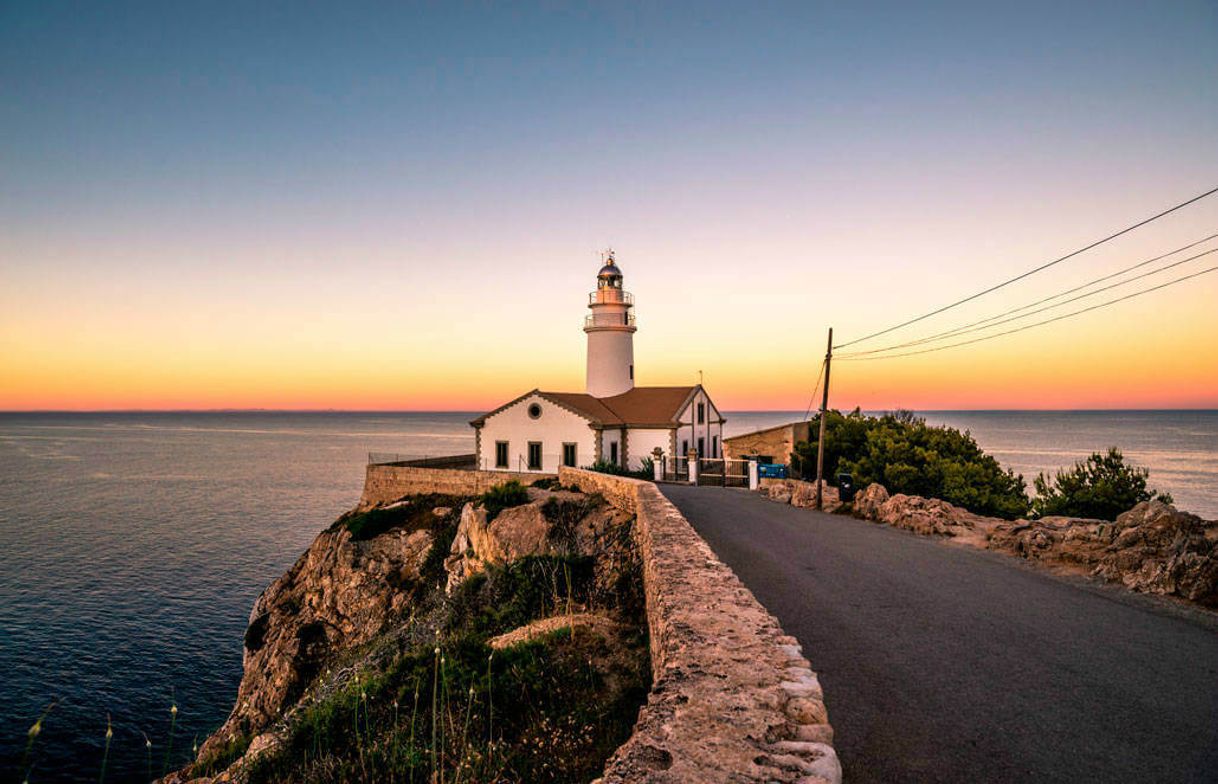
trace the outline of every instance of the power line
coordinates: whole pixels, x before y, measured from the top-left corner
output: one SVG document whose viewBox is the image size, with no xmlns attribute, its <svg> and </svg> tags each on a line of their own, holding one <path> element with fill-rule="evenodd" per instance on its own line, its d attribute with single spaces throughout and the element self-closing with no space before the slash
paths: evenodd
<svg viewBox="0 0 1218 784">
<path fill-rule="evenodd" d="M 1218 186 L 1208 191 L 1109 235 L 1088 245 L 979 292 L 917 317 L 857 339 L 833 346 L 835 348 L 842 348 L 859 343 L 916 323 L 954 308 L 1042 271 L 1152 222 L 1218 192 Z"/>
<path fill-rule="evenodd" d="M 804 421 L 808 421 L 810 418 L 810 413 L 815 401 L 817 394 L 819 390 L 825 367 L 825 362 L 822 360 L 816 383 L 806 410 Z"/>
<path fill-rule="evenodd" d="M 985 341 L 1063 320 L 1147 294 L 1218 270 L 1218 265 L 1173 280 L 1159 285 L 1123 296 L 1119 298 L 1051 318 L 998 333 L 938 347 L 881 356 L 845 356 L 839 358 L 843 361 L 871 361 L 905 357 L 944 350 Z"/>
<path fill-rule="evenodd" d="M 1117 273 L 1090 282 L 1031 304 L 952 330 L 915 340 L 882 348 L 840 355 L 842 359 L 880 353 L 916 345 L 921 345 L 943 339 L 988 329 L 1018 320 L 1117 288 L 1176 267 L 1214 253 L 1218 252 L 1218 247 L 1163 266 L 1110 285 L 1046 306 L 1007 318 L 1002 317 L 1060 297 L 1144 265 L 1144 262 Z"/>
<path fill-rule="evenodd" d="M 1204 238 L 1161 255 L 1148 259 L 1115 272 L 1053 295 L 966 325 L 958 328 L 937 333 L 921 340 L 889 347 L 897 348 L 916 343 L 927 342 L 935 338 L 950 336 L 961 333 L 972 327 L 999 319 L 1005 316 L 1020 312 L 1044 303 L 1067 295 L 1113 278 L 1189 249 L 1218 237 L 1218 232 Z M 875 353 L 886 349 L 880 349 L 862 353 Z"/>
</svg>

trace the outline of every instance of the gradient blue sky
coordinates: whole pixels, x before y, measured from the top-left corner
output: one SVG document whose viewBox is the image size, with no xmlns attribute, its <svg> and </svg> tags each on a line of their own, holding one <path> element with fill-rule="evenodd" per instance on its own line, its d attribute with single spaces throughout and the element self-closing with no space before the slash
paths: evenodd
<svg viewBox="0 0 1218 784">
<path fill-rule="evenodd" d="M 642 383 L 686 383 L 702 368 L 726 407 L 804 407 L 828 324 L 845 339 L 970 292 L 1218 184 L 1218 12 L 1214 3 L 737 3 L 549 4 L 0 3 L 0 340 L 9 370 L 0 381 L 0 408 L 243 406 L 479 408 L 533 386 L 582 389 L 583 336 L 578 327 L 601 247 L 614 244 L 640 308 L 636 346 Z M 932 407 L 1218 405 L 1217 283 L 1205 278 L 1179 296 L 1078 323 L 1078 346 L 1033 334 L 841 375 L 842 405 Z M 1102 254 L 987 303 L 1005 308 L 1218 229 L 1214 198 Z M 1176 346 L 1154 387 L 1130 378 L 1125 360 L 1166 343 Z M 744 333 L 743 324 L 767 324 L 772 335 L 810 335 L 806 358 Z M 1009 394 L 1037 356 L 1057 382 Z"/>
</svg>

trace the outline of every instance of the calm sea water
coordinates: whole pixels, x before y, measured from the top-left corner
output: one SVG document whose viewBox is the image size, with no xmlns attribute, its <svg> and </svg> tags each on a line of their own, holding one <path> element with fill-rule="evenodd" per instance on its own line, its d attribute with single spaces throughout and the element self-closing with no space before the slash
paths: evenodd
<svg viewBox="0 0 1218 784">
<path fill-rule="evenodd" d="M 0 780 L 19 780 L 29 767 L 29 781 L 97 781 L 108 714 L 114 729 L 107 778 L 113 781 L 139 780 L 185 760 L 196 736 L 200 741 L 226 717 L 240 679 L 242 635 L 251 604 L 263 587 L 285 570 L 320 530 L 358 500 L 367 451 L 442 455 L 473 450 L 467 414 L 243 413 L 90 414 L 0 414 Z M 1004 463 L 1029 476 L 1070 463 L 1091 451 L 1119 444 L 1134 461 L 1151 467 L 1153 485 L 1173 493 L 1179 506 L 1218 519 L 1218 412 L 933 412 L 928 420 L 967 429 Z M 728 412 L 728 435 L 798 419 L 790 412 Z M 26 730 L 53 701 L 31 753 L 26 756 Z M 180 710 L 169 750 L 170 705 L 176 702 Z M 144 735 L 153 742 L 150 766 Z"/>
</svg>

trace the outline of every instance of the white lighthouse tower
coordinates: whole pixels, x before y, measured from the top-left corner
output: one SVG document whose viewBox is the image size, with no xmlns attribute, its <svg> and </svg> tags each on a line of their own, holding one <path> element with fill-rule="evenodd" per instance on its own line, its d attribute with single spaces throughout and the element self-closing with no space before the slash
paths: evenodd
<svg viewBox="0 0 1218 784">
<path fill-rule="evenodd" d="M 633 336 L 637 328 L 633 311 L 633 296 L 622 288 L 623 276 L 615 261 L 613 252 L 608 251 L 606 262 L 597 275 L 597 289 L 589 295 L 590 315 L 586 316 L 584 330 L 588 335 L 587 350 L 586 393 L 594 397 L 601 398 L 622 394 L 634 388 Z"/>
</svg>

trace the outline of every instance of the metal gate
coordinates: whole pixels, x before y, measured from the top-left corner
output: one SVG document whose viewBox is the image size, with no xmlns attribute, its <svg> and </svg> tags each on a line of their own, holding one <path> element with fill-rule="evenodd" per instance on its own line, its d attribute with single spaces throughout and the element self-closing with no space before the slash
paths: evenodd
<svg viewBox="0 0 1218 784">
<path fill-rule="evenodd" d="M 667 455 L 661 458 L 662 462 L 662 467 L 661 474 L 663 481 L 676 482 L 689 482 L 689 458 Z"/>
<path fill-rule="evenodd" d="M 748 487 L 748 461 L 722 458 L 701 458 L 698 462 L 697 479 L 700 486 L 707 485 L 729 487 Z"/>
</svg>

